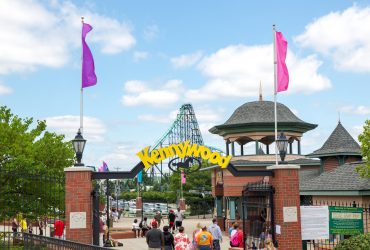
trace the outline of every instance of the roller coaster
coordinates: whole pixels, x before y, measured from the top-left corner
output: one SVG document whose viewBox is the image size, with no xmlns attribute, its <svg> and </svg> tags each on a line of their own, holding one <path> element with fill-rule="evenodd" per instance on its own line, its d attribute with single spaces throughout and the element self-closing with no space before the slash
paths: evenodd
<svg viewBox="0 0 370 250">
<path fill-rule="evenodd" d="M 169 128 L 151 148 L 152 150 L 168 146 L 168 145 L 182 143 L 180 142 L 188 141 L 192 144 L 205 145 L 199 127 L 194 110 L 191 104 L 183 104 L 180 108 L 175 120 Z M 169 164 L 166 162 L 160 162 L 148 170 L 151 178 L 162 177 L 164 174 L 169 172 L 167 165 Z M 222 151 L 214 147 L 206 146 L 215 151 L 223 153 Z"/>
</svg>

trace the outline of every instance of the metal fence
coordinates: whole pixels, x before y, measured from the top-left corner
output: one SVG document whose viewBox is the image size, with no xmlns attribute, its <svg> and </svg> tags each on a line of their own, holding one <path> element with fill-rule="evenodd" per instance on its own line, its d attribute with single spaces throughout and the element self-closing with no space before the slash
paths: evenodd
<svg viewBox="0 0 370 250">
<path fill-rule="evenodd" d="M 7 235 L 5 232 L 27 232 L 35 234 L 48 236 L 53 235 L 54 230 L 53 226 L 55 221 L 58 217 L 63 220 L 65 216 L 65 188 L 64 175 L 56 175 L 26 172 L 20 169 L 12 170 L 1 168 L 0 173 L 0 232 L 3 237 Z"/>
<path fill-rule="evenodd" d="M 273 198 L 274 188 L 270 184 L 263 182 L 249 183 L 244 189 L 242 193 L 243 198 L 242 203 L 242 224 L 244 236 L 244 249 L 263 249 L 265 239 L 271 236 L 275 243 L 275 226 L 273 210 L 274 209 Z"/>
<path fill-rule="evenodd" d="M 363 229 L 364 233 L 370 233 L 370 204 L 362 204 L 354 202 L 345 202 L 323 201 L 313 201 L 306 197 L 303 199 L 301 199 L 301 205 L 310 206 L 310 205 L 315 206 L 343 207 L 354 208 L 358 208 L 362 209 Z M 304 250 L 324 250 L 334 249 L 336 245 L 338 245 L 340 241 L 350 238 L 353 235 L 339 234 L 330 234 L 329 239 L 315 240 L 306 240 L 302 241 L 302 245 Z"/>
</svg>

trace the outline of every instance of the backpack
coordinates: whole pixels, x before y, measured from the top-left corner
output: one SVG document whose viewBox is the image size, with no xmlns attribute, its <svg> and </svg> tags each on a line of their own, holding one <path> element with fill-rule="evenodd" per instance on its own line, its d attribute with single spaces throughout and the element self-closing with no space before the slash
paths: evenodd
<svg viewBox="0 0 370 250">
<path fill-rule="evenodd" d="M 231 247 L 238 247 L 239 245 L 238 233 L 236 233 L 231 237 L 230 242 Z"/>
<path fill-rule="evenodd" d="M 143 226 L 142 220 L 139 224 L 139 227 L 142 228 Z"/>
</svg>

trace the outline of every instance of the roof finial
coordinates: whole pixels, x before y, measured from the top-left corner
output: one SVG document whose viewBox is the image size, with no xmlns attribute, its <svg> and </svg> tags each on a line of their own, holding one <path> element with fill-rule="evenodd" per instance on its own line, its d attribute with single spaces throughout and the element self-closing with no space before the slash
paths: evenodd
<svg viewBox="0 0 370 250">
<path fill-rule="evenodd" d="M 338 112 L 338 123 L 341 123 L 340 114 L 340 109 Z"/>
<path fill-rule="evenodd" d="M 259 101 L 263 101 L 262 94 L 262 84 L 260 79 L 259 93 Z"/>
</svg>

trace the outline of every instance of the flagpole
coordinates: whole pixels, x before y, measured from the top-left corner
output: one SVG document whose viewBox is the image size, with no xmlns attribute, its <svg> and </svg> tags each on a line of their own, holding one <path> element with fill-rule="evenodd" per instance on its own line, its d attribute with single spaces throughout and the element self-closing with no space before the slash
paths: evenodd
<svg viewBox="0 0 370 250">
<path fill-rule="evenodd" d="M 83 90 L 82 83 L 83 79 L 82 78 L 82 73 L 81 76 L 81 83 L 80 100 L 80 131 L 82 135 L 83 133 Z M 84 22 L 84 18 L 83 16 L 81 17 L 82 27 L 83 27 Z M 81 61 L 83 64 L 83 51 L 81 54 Z M 82 71 L 83 65 L 82 67 L 81 65 L 81 73 Z"/>
<path fill-rule="evenodd" d="M 277 146 L 276 141 L 277 143 L 277 72 L 276 67 L 277 67 L 276 48 L 276 32 L 275 23 L 273 26 L 273 47 L 274 73 L 274 111 L 275 129 L 275 164 L 278 165 Z"/>
</svg>

